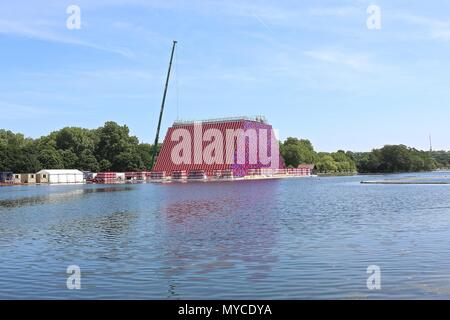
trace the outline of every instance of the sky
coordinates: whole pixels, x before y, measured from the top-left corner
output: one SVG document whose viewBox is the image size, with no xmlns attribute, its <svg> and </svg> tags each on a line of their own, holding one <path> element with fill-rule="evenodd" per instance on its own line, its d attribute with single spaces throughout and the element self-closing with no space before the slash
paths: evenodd
<svg viewBox="0 0 450 320">
<path fill-rule="evenodd" d="M 432 135 L 434 149 L 450 150 L 450 63 L 450 1 L 390 1 L 341 0 L 291 1 L 201 0 L 180 1 L 172 0 L 66 0 L 9 1 L 1 0 L 0 8 L 0 127 L 35 138 L 67 126 L 97 128 L 108 120 L 126 124 L 141 141 L 151 143 L 154 139 L 172 42 L 178 41 L 162 127 L 162 137 L 175 119 L 196 120 L 222 117 L 264 115 L 278 132 L 282 140 L 290 136 L 310 139 L 318 152 L 339 150 L 366 151 L 388 144 L 403 144 L 425 150 L 429 149 L 429 135 Z M 81 29 L 67 29 L 67 7 L 77 5 L 81 11 Z M 367 21 L 372 14 L 366 11 L 370 5 L 377 5 L 380 11 L 380 29 L 368 28 Z"/>
</svg>

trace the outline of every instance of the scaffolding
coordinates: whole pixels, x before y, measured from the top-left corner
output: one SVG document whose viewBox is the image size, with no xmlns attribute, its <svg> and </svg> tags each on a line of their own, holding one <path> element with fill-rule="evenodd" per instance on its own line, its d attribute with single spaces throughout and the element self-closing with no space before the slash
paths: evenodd
<svg viewBox="0 0 450 320">
<path fill-rule="evenodd" d="M 178 120 L 174 122 L 173 126 L 181 126 L 199 124 L 205 124 L 218 123 L 229 122 L 250 121 L 266 124 L 268 123 L 266 118 L 263 116 L 260 115 L 256 116 L 249 116 L 231 117 L 217 118 L 202 120 Z"/>
</svg>

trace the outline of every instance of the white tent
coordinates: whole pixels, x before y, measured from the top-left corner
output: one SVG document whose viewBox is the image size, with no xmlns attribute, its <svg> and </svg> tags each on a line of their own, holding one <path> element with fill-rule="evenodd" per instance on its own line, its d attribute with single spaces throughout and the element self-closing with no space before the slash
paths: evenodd
<svg viewBox="0 0 450 320">
<path fill-rule="evenodd" d="M 55 170 L 51 169 L 49 170 L 45 169 L 40 171 L 36 174 L 47 174 L 48 176 L 48 182 L 52 184 L 63 183 L 83 183 L 84 181 L 83 176 L 83 172 L 82 172 L 78 170 L 67 169 Z"/>
</svg>

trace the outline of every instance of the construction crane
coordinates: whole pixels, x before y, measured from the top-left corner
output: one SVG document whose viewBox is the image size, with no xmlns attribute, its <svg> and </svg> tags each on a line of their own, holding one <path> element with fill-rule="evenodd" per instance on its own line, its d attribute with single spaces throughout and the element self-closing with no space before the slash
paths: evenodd
<svg viewBox="0 0 450 320">
<path fill-rule="evenodd" d="M 158 124 L 156 133 L 155 142 L 154 142 L 152 154 L 150 168 L 153 169 L 156 157 L 159 139 L 160 128 L 163 114 L 164 110 L 165 102 L 168 88 L 171 70 L 174 54 L 177 41 L 173 41 L 173 45 L 172 49 L 171 54 L 168 71 L 164 90 L 161 107 Z"/>
</svg>

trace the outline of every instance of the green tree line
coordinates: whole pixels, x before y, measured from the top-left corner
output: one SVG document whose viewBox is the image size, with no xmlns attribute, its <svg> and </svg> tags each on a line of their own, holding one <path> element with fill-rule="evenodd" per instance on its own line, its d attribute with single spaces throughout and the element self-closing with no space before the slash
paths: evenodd
<svg viewBox="0 0 450 320">
<path fill-rule="evenodd" d="M 353 152 L 340 150 L 334 153 L 316 152 L 309 140 L 300 139 L 289 137 L 284 142 L 280 142 L 280 151 L 285 162 L 286 166 L 295 168 L 300 164 L 315 164 L 316 171 L 319 173 L 334 174 L 343 173 L 382 173 L 405 172 L 429 171 L 441 168 L 450 168 L 450 152 L 446 151 L 436 151 L 430 152 L 422 151 L 402 145 L 387 145 L 380 149 L 375 149 L 370 152 Z"/>
<path fill-rule="evenodd" d="M 59 169 L 77 169 L 96 172 L 103 171 L 128 171 L 151 170 L 150 165 L 152 148 L 150 144 L 140 143 L 137 137 L 130 135 L 129 128 L 125 125 L 121 126 L 114 122 L 107 122 L 102 126 L 96 129 L 87 129 L 75 127 L 67 127 L 36 139 L 27 138 L 22 134 L 0 129 L 0 171 L 9 171 L 21 173 L 36 172 L 44 168 Z M 317 172 L 327 174 L 408 172 L 433 170 L 437 168 L 450 168 L 450 152 L 444 151 L 427 152 L 418 150 L 402 145 L 387 145 L 380 149 L 375 149 L 370 152 L 353 152 L 340 150 L 332 153 L 316 152 L 312 144 L 309 140 L 290 137 L 280 144 L 280 151 L 287 167 L 295 168 L 302 164 L 314 164 Z"/>
<path fill-rule="evenodd" d="M 286 141 L 280 143 L 280 152 L 284 160 L 287 167 L 296 168 L 301 164 L 315 164 L 316 171 L 320 173 L 332 174 L 339 173 L 356 173 L 357 171 L 355 161 L 344 151 L 340 150 L 334 153 L 316 152 L 312 144 L 309 140 L 290 137 L 285 140 Z"/>
<path fill-rule="evenodd" d="M 357 164 L 358 172 L 363 173 L 381 173 L 404 172 L 411 172 L 428 171 L 447 166 L 436 159 L 435 154 L 430 152 L 422 151 L 402 145 L 387 145 L 380 149 L 375 149 L 371 152 L 367 153 L 352 153 L 351 156 Z M 440 160 L 447 160 L 447 165 L 450 158 L 450 152 L 445 159 Z"/>
<path fill-rule="evenodd" d="M 67 127 L 36 139 L 27 138 L 22 134 L 4 130 L 0 130 L 0 171 L 24 172 L 36 172 L 44 168 L 59 169 L 77 169 L 96 172 L 101 171 L 129 171 L 149 169 L 151 153 L 151 144 L 140 143 L 137 137 L 131 136 L 127 126 L 121 126 L 114 122 L 107 122 L 102 126 L 96 129 L 87 129 L 75 127 Z"/>
</svg>

